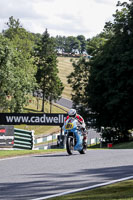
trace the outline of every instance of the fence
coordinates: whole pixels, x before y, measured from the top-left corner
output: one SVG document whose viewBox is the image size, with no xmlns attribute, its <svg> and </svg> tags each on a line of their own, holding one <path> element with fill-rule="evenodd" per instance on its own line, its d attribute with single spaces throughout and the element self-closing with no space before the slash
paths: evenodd
<svg viewBox="0 0 133 200">
<path fill-rule="evenodd" d="M 43 149 L 47 149 L 51 148 L 51 146 L 55 143 L 54 140 L 56 140 L 58 136 L 59 134 L 60 136 L 60 133 L 57 133 L 49 135 L 34 139 L 34 149 L 38 150 Z M 56 143 L 57 145 L 57 142 Z"/>
</svg>

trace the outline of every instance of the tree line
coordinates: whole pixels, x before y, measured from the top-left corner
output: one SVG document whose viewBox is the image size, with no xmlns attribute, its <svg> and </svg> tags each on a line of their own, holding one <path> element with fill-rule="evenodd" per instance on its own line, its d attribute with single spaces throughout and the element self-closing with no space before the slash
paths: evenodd
<svg viewBox="0 0 133 200">
<path fill-rule="evenodd" d="M 58 35 L 55 37 L 56 47 L 58 51 L 58 54 L 62 54 L 65 55 L 65 53 L 70 55 L 74 54 L 73 55 L 77 54 L 80 55 L 84 53 L 86 53 L 87 43 L 87 39 L 86 41 L 85 36 L 81 35 L 76 36 L 78 37 L 70 36 L 66 37 L 64 36 L 60 36 Z"/>
<path fill-rule="evenodd" d="M 89 40 L 88 47 L 88 53 L 93 56 L 89 61 L 82 58 L 77 62 L 73 63 L 74 71 L 68 77 L 68 83 L 72 85 L 73 90 L 73 94 L 72 98 L 74 102 L 74 106 L 78 111 L 81 114 L 85 117 L 87 123 L 91 121 L 91 125 L 101 131 L 102 129 L 102 137 L 109 142 L 118 141 L 122 140 L 123 141 L 129 140 L 132 134 L 133 122 L 133 0 L 129 0 L 131 1 L 129 3 L 125 2 L 124 3 L 118 2 L 116 13 L 112 16 L 114 16 L 114 22 L 108 22 L 106 23 L 103 31 L 98 35 Z"/>
</svg>

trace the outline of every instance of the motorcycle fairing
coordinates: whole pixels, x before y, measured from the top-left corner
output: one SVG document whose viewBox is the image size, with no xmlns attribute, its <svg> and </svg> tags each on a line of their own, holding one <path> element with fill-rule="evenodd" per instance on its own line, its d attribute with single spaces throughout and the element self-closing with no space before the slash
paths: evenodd
<svg viewBox="0 0 133 200">
<path fill-rule="evenodd" d="M 76 144 L 74 147 L 74 150 L 79 150 L 79 151 L 83 149 L 82 142 L 82 135 L 81 130 L 77 130 L 77 126 L 78 122 L 77 120 L 73 118 L 69 118 L 66 122 L 64 128 L 65 128 L 64 131 L 67 130 L 65 131 L 70 131 L 74 133 L 76 138 L 77 143 Z"/>
</svg>

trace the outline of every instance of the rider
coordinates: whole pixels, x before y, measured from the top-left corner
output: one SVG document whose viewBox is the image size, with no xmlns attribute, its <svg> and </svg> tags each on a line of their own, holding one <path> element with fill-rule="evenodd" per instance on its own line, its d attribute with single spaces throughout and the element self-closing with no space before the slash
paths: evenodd
<svg viewBox="0 0 133 200">
<path fill-rule="evenodd" d="M 82 129 L 83 139 L 86 143 L 87 136 L 86 138 L 86 132 L 84 119 L 82 118 L 83 117 L 78 114 L 77 113 L 75 109 L 70 109 L 68 112 L 68 114 L 65 120 L 65 123 L 70 117 L 75 118 L 76 118 L 80 124 Z M 77 135 L 77 143 L 75 147 L 76 148 L 81 144 L 81 140 L 79 135 Z"/>
</svg>

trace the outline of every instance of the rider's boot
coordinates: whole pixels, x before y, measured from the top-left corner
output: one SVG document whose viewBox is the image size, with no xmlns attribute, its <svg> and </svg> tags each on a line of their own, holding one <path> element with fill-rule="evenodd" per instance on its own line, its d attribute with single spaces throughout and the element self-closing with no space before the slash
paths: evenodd
<svg viewBox="0 0 133 200">
<path fill-rule="evenodd" d="M 83 145 L 86 146 L 87 146 L 87 132 L 85 131 L 82 133 L 83 137 Z"/>
<path fill-rule="evenodd" d="M 83 146 L 82 148 L 82 140 L 81 136 L 77 133 L 76 134 L 76 141 L 77 141 L 75 146 L 74 149 L 75 150 L 82 150 Z"/>
</svg>

